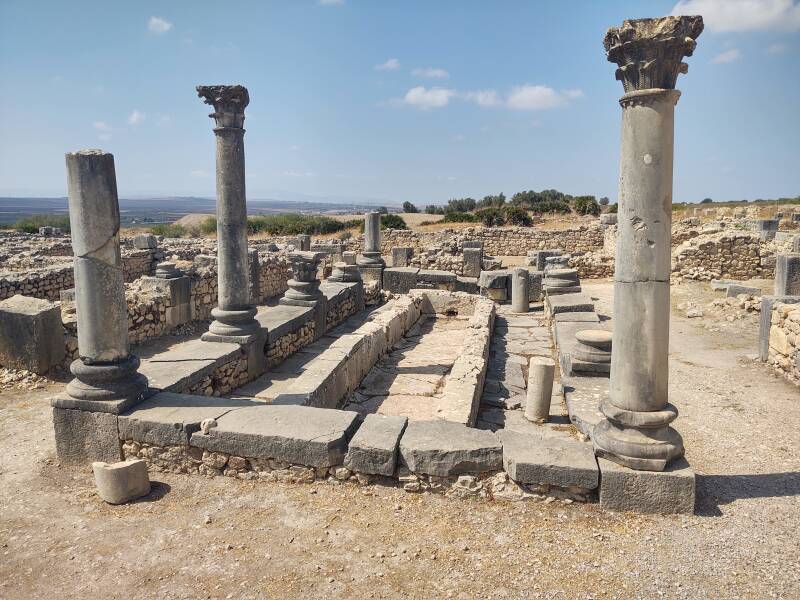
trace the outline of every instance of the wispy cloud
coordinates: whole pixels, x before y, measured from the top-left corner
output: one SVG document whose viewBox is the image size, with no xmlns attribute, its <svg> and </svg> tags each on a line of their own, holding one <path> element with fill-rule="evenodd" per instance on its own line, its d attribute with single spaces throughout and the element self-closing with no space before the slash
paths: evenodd
<svg viewBox="0 0 800 600">
<path fill-rule="evenodd" d="M 153 33 L 159 34 L 163 34 L 169 31 L 173 28 L 173 24 L 170 22 L 160 17 L 156 16 L 151 16 L 148 22 L 147 26 L 149 31 Z"/>
<path fill-rule="evenodd" d="M 390 71 L 399 69 L 401 65 L 398 59 L 394 58 L 391 58 L 383 63 L 374 66 L 374 70 L 379 71 Z"/>
<path fill-rule="evenodd" d="M 568 96 L 558 92 L 549 86 L 541 85 L 527 85 L 517 86 L 512 89 L 507 100 L 507 106 L 512 109 L 517 110 L 543 110 L 550 109 L 562 106 L 566 104 Z M 576 93 L 573 89 L 572 94 Z"/>
<path fill-rule="evenodd" d="M 773 43 L 767 47 L 766 52 L 772 55 L 777 55 L 785 53 L 787 49 L 786 45 L 782 43 Z"/>
<path fill-rule="evenodd" d="M 431 78 L 449 78 L 449 73 L 445 69 L 439 68 L 432 68 L 416 68 L 412 70 L 411 74 L 418 77 Z"/>
<path fill-rule="evenodd" d="M 425 110 L 447 106 L 449 102 L 456 94 L 455 90 L 437 87 L 431 88 L 426 88 L 422 85 L 409 89 L 402 101 L 408 105 L 420 109 Z"/>
<path fill-rule="evenodd" d="M 106 132 L 111 131 L 111 127 L 106 123 L 103 121 L 94 121 L 92 125 L 95 130 Z"/>
<path fill-rule="evenodd" d="M 741 58 L 741 54 L 739 50 L 734 48 L 718 54 L 712 58 L 711 63 L 714 64 L 721 64 L 730 63 L 736 61 Z"/>
<path fill-rule="evenodd" d="M 345 4 L 345 0 L 319 0 L 318 4 L 325 6 L 337 6 Z"/>
<path fill-rule="evenodd" d="M 131 125 L 138 125 L 146 119 L 146 115 L 135 108 L 129 116 L 127 121 Z"/>
<path fill-rule="evenodd" d="M 462 96 L 467 100 L 473 102 L 482 107 L 494 107 L 502 104 L 502 100 L 496 91 L 491 89 L 481 90 L 471 92 L 467 92 Z"/>
<path fill-rule="evenodd" d="M 711 31 L 724 32 L 763 30 L 773 30 L 796 31 L 800 30 L 800 4 L 795 0 L 679 0 L 672 11 L 672 15 L 702 15 L 705 23 Z"/>
</svg>

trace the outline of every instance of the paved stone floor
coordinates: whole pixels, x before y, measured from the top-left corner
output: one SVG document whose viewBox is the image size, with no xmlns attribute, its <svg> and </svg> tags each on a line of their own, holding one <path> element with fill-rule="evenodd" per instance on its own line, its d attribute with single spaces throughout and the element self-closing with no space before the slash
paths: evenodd
<svg viewBox="0 0 800 600">
<path fill-rule="evenodd" d="M 468 318 L 422 317 L 395 348 L 372 368 L 345 407 L 363 414 L 376 413 L 386 415 L 404 416 L 414 420 L 436 419 L 440 408 L 439 400 L 447 377 L 460 351 L 464 338 Z"/>
</svg>

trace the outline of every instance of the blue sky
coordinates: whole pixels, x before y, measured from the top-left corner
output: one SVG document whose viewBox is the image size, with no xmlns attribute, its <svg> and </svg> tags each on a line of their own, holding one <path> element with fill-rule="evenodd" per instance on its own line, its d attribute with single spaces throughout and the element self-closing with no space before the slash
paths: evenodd
<svg viewBox="0 0 800 600">
<path fill-rule="evenodd" d="M 618 167 L 621 84 L 614 79 L 615 65 L 606 61 L 601 43 L 606 29 L 626 19 L 682 12 L 704 14 L 706 29 L 677 86 L 683 93 L 676 112 L 675 201 L 779 197 L 800 195 L 800 5 L 797 0 L 719 0 L 566 2 L 317 0 L 213 2 L 0 1 L 0 195 L 66 195 L 64 152 L 97 146 L 115 154 L 120 195 L 214 195 L 214 141 L 209 111 L 193 90 L 197 84 L 242 83 L 252 96 L 245 124 L 248 198 L 292 197 L 290 192 L 329 197 L 370 198 L 387 202 L 443 203 L 452 197 L 545 188 L 616 198 Z"/>
</svg>

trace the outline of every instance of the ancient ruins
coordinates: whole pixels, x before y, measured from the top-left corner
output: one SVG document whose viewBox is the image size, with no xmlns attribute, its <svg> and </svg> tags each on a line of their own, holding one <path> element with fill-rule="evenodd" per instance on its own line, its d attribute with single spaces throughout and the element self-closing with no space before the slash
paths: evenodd
<svg viewBox="0 0 800 600">
<path fill-rule="evenodd" d="M 304 236 L 247 242 L 244 142 L 248 90 L 242 85 L 197 86 L 197 95 L 210 106 L 216 143 L 217 239 L 165 239 L 146 234 L 127 239 L 121 233 L 114 156 L 97 149 L 66 154 L 71 237 L 47 227 L 37 235 L 1 233 L 4 270 L 0 274 L 0 365 L 41 374 L 68 368 L 73 377 L 63 393 L 52 399 L 54 435 L 61 463 L 93 467 L 102 498 L 114 504 L 149 492 L 148 475 L 159 471 L 298 483 L 329 480 L 365 486 L 385 485 L 461 498 L 598 502 L 602 508 L 650 513 L 691 513 L 695 506 L 695 475 L 685 456 L 678 409 L 669 401 L 670 282 L 711 281 L 741 310 L 761 312 L 759 359 L 791 382 L 800 384 L 800 240 L 791 214 L 782 221 L 733 210 L 672 220 L 673 136 L 678 80 L 704 26 L 700 16 L 631 20 L 607 32 L 603 45 L 622 85 L 619 213 L 586 218 L 570 229 L 502 227 L 434 231 L 382 230 L 378 212 L 364 214 L 364 235 L 334 242 Z M 614 276 L 613 314 L 604 314 L 584 288 L 586 281 Z M 749 278 L 774 279 L 774 294 L 739 283 Z M 498 256 L 524 256 L 524 266 L 504 266 Z"/>
</svg>

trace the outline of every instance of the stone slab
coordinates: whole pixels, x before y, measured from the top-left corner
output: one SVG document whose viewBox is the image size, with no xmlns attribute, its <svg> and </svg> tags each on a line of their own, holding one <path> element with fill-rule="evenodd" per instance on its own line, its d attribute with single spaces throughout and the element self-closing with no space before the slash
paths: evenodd
<svg viewBox="0 0 800 600">
<path fill-rule="evenodd" d="M 600 323 L 599 316 L 594 312 L 565 312 L 554 315 L 554 319 L 555 323 L 564 322 Z"/>
<path fill-rule="evenodd" d="M 145 351 L 140 354 L 141 362 L 139 372 L 147 377 L 151 389 L 157 391 L 169 391 L 178 392 L 200 381 L 218 367 L 237 360 L 241 357 L 242 350 L 239 344 L 220 342 L 208 342 L 198 339 L 169 345 L 165 344 L 154 352 Z M 162 342 L 170 342 L 167 338 Z"/>
<path fill-rule="evenodd" d="M 396 469 L 399 441 L 409 421 L 406 417 L 369 414 L 354 435 L 349 444 L 349 448 L 344 460 L 344 465 L 353 471 L 370 474 L 392 476 Z"/>
<path fill-rule="evenodd" d="M 217 419 L 234 409 L 258 404 L 253 401 L 162 392 L 120 415 L 118 423 L 120 440 L 133 440 L 158 446 L 175 445 L 188 445 L 192 433 L 200 430 L 200 423 L 206 419 Z"/>
<path fill-rule="evenodd" d="M 501 430 L 496 433 L 503 443 L 503 459 L 504 469 L 514 481 L 529 484 L 547 484 L 562 487 L 577 486 L 587 489 L 595 489 L 599 483 L 599 471 L 591 445 L 577 441 L 547 434 L 548 429 L 542 428 L 538 434 L 524 434 L 508 430 Z"/>
<path fill-rule="evenodd" d="M 419 272 L 419 268 L 411 267 L 394 267 L 384 269 L 383 278 L 383 287 L 388 291 L 395 293 L 407 293 L 416 287 L 417 279 L 417 275 Z"/>
<path fill-rule="evenodd" d="M 477 277 L 457 276 L 456 280 L 455 291 L 473 294 L 479 294 L 480 290 L 478 284 Z"/>
<path fill-rule="evenodd" d="M 342 464 L 349 439 L 358 427 L 358 414 L 350 411 L 334 410 L 302 406 L 274 406 L 266 405 L 233 410 L 217 420 L 218 425 L 206 434 L 195 432 L 190 439 L 190 445 L 213 451 L 218 451 L 250 458 L 273 458 L 295 464 L 316 467 L 328 467 Z"/>
<path fill-rule="evenodd" d="M 19 295 L 0 301 L 0 365 L 11 368 L 28 370 L 42 375 L 52 367 L 60 364 L 65 354 L 64 329 L 61 320 L 61 312 L 58 304 L 47 300 Z"/>
<path fill-rule="evenodd" d="M 674 460 L 664 472 L 636 471 L 602 458 L 597 458 L 600 471 L 600 490 L 599 494 L 601 507 L 608 510 L 660 514 L 690 514 L 694 512 L 695 500 L 695 475 L 685 458 Z"/>
<path fill-rule="evenodd" d="M 594 312 L 594 302 L 587 296 L 580 293 L 570 294 L 551 295 L 547 295 L 546 304 L 548 314 L 553 315 L 566 312 Z"/>
<path fill-rule="evenodd" d="M 437 476 L 446 476 L 469 473 L 497 471 L 502 468 L 502 443 L 492 432 L 469 428 L 461 424 L 440 420 L 414 421 L 409 423 L 400 441 L 400 456 L 403 463 L 413 472 Z"/>
<path fill-rule="evenodd" d="M 735 297 L 741 294 L 745 294 L 751 296 L 761 296 L 763 293 L 761 288 L 732 283 L 727 286 L 726 297 Z"/>
<path fill-rule="evenodd" d="M 609 379 L 604 377 L 571 376 L 562 374 L 562 384 L 565 402 L 569 415 L 570 420 L 577 429 L 589 438 L 595 425 L 605 418 L 599 409 L 600 403 L 609 396 Z"/>
<path fill-rule="evenodd" d="M 117 415 L 101 412 L 95 412 L 58 408 L 52 408 L 57 457 L 62 464 L 83 465 L 96 461 L 109 462 L 119 462 L 122 458 L 121 446 L 118 434 Z"/>
<path fill-rule="evenodd" d="M 283 305 L 276 305 L 278 306 L 260 307 L 255 318 L 259 323 L 261 327 L 269 332 L 268 335 L 269 343 L 273 344 L 280 338 L 289 333 L 296 331 L 308 322 L 314 320 L 314 307 Z"/>
<path fill-rule="evenodd" d="M 760 361 L 766 361 L 769 359 L 769 342 L 771 327 L 771 319 L 772 309 L 775 303 L 794 304 L 800 303 L 800 295 L 798 296 L 763 296 L 761 302 L 761 307 L 759 319 L 759 332 L 758 351 Z"/>
</svg>

